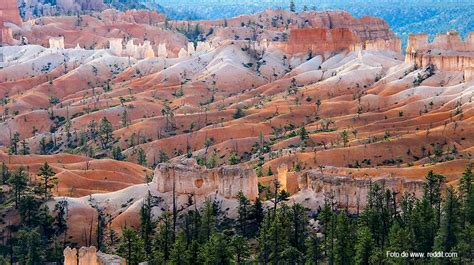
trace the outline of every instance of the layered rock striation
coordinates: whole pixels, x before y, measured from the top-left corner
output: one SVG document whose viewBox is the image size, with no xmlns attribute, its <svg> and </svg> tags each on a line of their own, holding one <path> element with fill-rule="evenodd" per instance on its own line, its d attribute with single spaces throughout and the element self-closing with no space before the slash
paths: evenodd
<svg viewBox="0 0 474 265">
<path fill-rule="evenodd" d="M 158 192 L 166 193 L 175 191 L 178 194 L 192 194 L 196 196 L 200 196 L 219 195 L 225 198 L 236 198 L 238 193 L 241 192 L 249 199 L 254 199 L 258 197 L 257 177 L 253 169 L 241 166 L 225 166 L 215 169 L 208 169 L 197 164 L 195 160 L 191 159 L 184 159 L 179 162 L 171 164 L 161 164 L 157 166 L 154 174 Z"/>
<path fill-rule="evenodd" d="M 431 43 L 429 40 L 429 34 L 415 34 L 409 36 L 408 44 L 406 50 L 406 54 L 405 61 L 413 64 L 419 68 L 423 68 L 433 64 L 437 70 L 446 71 L 459 71 L 464 72 L 465 80 L 473 80 L 474 58 L 474 32 L 471 32 L 463 42 L 458 32 L 451 31 L 444 34 L 438 34 Z"/>
<path fill-rule="evenodd" d="M 369 191 L 372 185 L 378 184 L 383 189 L 387 189 L 391 190 L 397 194 L 398 201 L 404 193 L 412 194 L 418 197 L 422 195 L 423 191 L 423 180 L 417 179 L 412 179 L 401 177 L 382 176 L 372 177 L 358 177 L 345 174 L 337 174 L 337 172 L 329 174 L 318 170 L 309 170 L 299 176 L 298 182 L 299 190 L 309 189 L 316 198 L 320 198 L 330 199 L 342 208 L 354 209 L 363 209 L 366 205 Z"/>
</svg>

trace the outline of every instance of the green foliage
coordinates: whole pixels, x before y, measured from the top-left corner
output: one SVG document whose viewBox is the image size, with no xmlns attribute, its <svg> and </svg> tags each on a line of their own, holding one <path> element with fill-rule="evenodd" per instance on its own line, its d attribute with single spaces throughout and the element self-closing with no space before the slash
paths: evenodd
<svg viewBox="0 0 474 265">
<path fill-rule="evenodd" d="M 42 191 L 44 198 L 48 198 L 51 194 L 51 190 L 58 182 L 58 178 L 54 176 L 56 175 L 56 174 L 52 167 L 46 162 L 39 168 L 38 176 L 40 177 L 40 181 L 38 184 L 38 188 Z"/>
<path fill-rule="evenodd" d="M 143 261 L 145 256 L 144 245 L 143 240 L 135 230 L 128 228 L 123 229 L 123 234 L 118 245 L 117 252 L 120 256 L 125 258 L 126 262 L 131 265 L 136 265 Z"/>
<path fill-rule="evenodd" d="M 112 142 L 113 140 L 113 127 L 106 117 L 103 117 L 100 121 L 98 133 L 99 139 L 101 143 L 102 150 L 106 150 Z"/>
<path fill-rule="evenodd" d="M 243 117 L 245 116 L 245 112 L 241 109 L 243 108 L 238 107 L 233 115 L 234 120 L 235 119 L 238 119 Z"/>
<path fill-rule="evenodd" d="M 147 157 L 145 152 L 144 149 L 140 148 L 138 148 L 137 155 L 137 160 L 138 164 L 139 164 L 143 166 L 147 166 Z"/>
</svg>

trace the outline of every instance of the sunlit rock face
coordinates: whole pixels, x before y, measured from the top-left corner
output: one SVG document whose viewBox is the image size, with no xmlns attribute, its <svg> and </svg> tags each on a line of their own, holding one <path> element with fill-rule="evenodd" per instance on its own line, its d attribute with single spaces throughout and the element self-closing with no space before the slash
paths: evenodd
<svg viewBox="0 0 474 265">
<path fill-rule="evenodd" d="M 162 164 L 158 165 L 155 171 L 155 180 L 157 184 L 157 190 L 162 193 L 172 192 L 173 190 L 178 194 L 193 194 L 197 196 L 205 196 L 217 194 L 225 198 L 236 198 L 238 194 L 241 190 L 246 197 L 253 199 L 258 196 L 257 177 L 254 171 L 250 168 L 239 166 L 226 166 L 215 169 L 209 169 L 199 166 L 194 159 L 182 159 L 179 163 L 173 164 Z"/>
<path fill-rule="evenodd" d="M 298 183 L 299 189 L 303 190 L 307 189 L 311 191 L 315 197 L 321 201 L 328 199 L 332 201 L 342 208 L 347 208 L 352 210 L 363 209 L 367 204 L 368 194 L 371 187 L 376 184 L 383 189 L 391 190 L 397 194 L 396 199 L 399 200 L 405 192 L 417 196 L 421 196 L 423 189 L 423 181 L 399 177 L 391 177 L 383 175 L 374 177 L 356 177 L 341 173 L 339 176 L 337 172 L 328 173 L 324 171 L 314 170 L 310 170 L 299 176 Z"/>
<path fill-rule="evenodd" d="M 23 23 L 19 14 L 19 10 L 17 5 L 16 0 L 2 0 L 0 6 L 0 16 L 2 20 L 3 18 L 3 22 L 7 22 L 12 23 L 17 25 L 21 25 Z"/>
<path fill-rule="evenodd" d="M 428 34 L 418 34 L 410 35 L 406 51 L 406 61 L 415 65 L 420 68 L 430 65 L 434 65 L 436 69 L 444 71 L 464 71 L 465 80 L 472 80 L 472 69 L 474 66 L 474 32 L 470 33 L 467 38 L 463 41 L 457 32 L 450 31 L 444 34 L 438 34 L 432 42 L 429 42 L 428 38 Z"/>
<path fill-rule="evenodd" d="M 78 252 L 75 248 L 72 249 L 68 247 L 63 251 L 64 259 L 64 264 L 67 265 L 125 265 L 126 263 L 124 259 L 118 256 L 106 254 L 96 250 L 97 249 L 93 246 L 89 247 L 81 247 Z"/>
</svg>

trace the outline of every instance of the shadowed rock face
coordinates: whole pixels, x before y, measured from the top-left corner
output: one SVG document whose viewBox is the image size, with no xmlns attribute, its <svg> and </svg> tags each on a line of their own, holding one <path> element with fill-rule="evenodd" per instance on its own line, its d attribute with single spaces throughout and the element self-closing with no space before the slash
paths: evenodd
<svg viewBox="0 0 474 265">
<path fill-rule="evenodd" d="M 4 22 L 8 22 L 13 23 L 17 25 L 21 25 L 22 21 L 19 14 L 19 10 L 17 5 L 16 0 L 2 0 L 0 6 L 0 17 L 2 18 Z"/>
<path fill-rule="evenodd" d="M 194 159 L 185 159 L 175 164 L 162 164 L 158 165 L 155 171 L 155 180 L 157 184 L 157 190 L 163 193 L 172 192 L 174 188 L 177 194 L 193 194 L 197 196 L 208 196 L 213 194 L 217 194 L 227 198 L 235 198 L 241 190 L 247 198 L 253 199 L 258 196 L 257 181 L 257 177 L 255 173 L 252 169 L 240 166 L 226 166 L 215 169 L 207 169 L 198 165 Z"/>
</svg>

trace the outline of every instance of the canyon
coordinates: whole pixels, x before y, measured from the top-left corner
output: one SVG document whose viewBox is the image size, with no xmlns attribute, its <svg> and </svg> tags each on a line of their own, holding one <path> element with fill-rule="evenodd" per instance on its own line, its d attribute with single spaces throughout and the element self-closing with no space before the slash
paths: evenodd
<svg viewBox="0 0 474 265">
<path fill-rule="evenodd" d="M 227 216 L 235 218 L 240 192 L 252 201 L 260 196 L 270 204 L 261 189 L 270 188 L 275 178 L 289 194 L 288 203 L 300 202 L 316 213 L 329 196 L 341 208 L 356 213 L 367 204 L 368 189 L 375 183 L 394 190 L 400 196 L 405 192 L 419 196 L 422 191 L 422 182 L 429 170 L 446 176 L 446 185 L 454 185 L 472 157 L 474 145 L 474 113 L 472 99 L 474 95 L 474 32 L 463 41 L 456 32 L 441 33 L 430 43 L 427 35 L 411 35 L 404 55 L 401 51 L 401 41 L 382 19 L 370 17 L 355 18 L 344 11 L 312 11 L 297 13 L 281 10 L 271 10 L 224 20 L 202 21 L 173 21 L 154 11 L 135 10 L 123 11 L 102 8 L 80 16 L 45 16 L 22 22 L 11 4 L 1 5 L 0 23 L 3 60 L 0 69 L 0 147 L 0 159 L 11 171 L 26 165 L 31 176 L 36 176 L 41 165 L 48 161 L 59 180 L 49 207 L 53 210 L 55 202 L 68 201 L 69 240 L 81 246 L 96 235 L 80 224 L 98 224 L 98 208 L 107 216 L 108 229 L 119 232 L 125 227 L 138 227 L 140 209 L 149 194 L 160 203 L 152 209 L 155 218 L 177 206 L 181 214 L 203 205 L 206 200 L 216 200 Z M 67 264 L 102 264 L 101 257 L 95 250 L 65 249 Z M 110 132 L 101 132 L 101 122 L 105 119 L 110 122 Z M 18 137 L 15 148 L 15 131 Z"/>
</svg>

